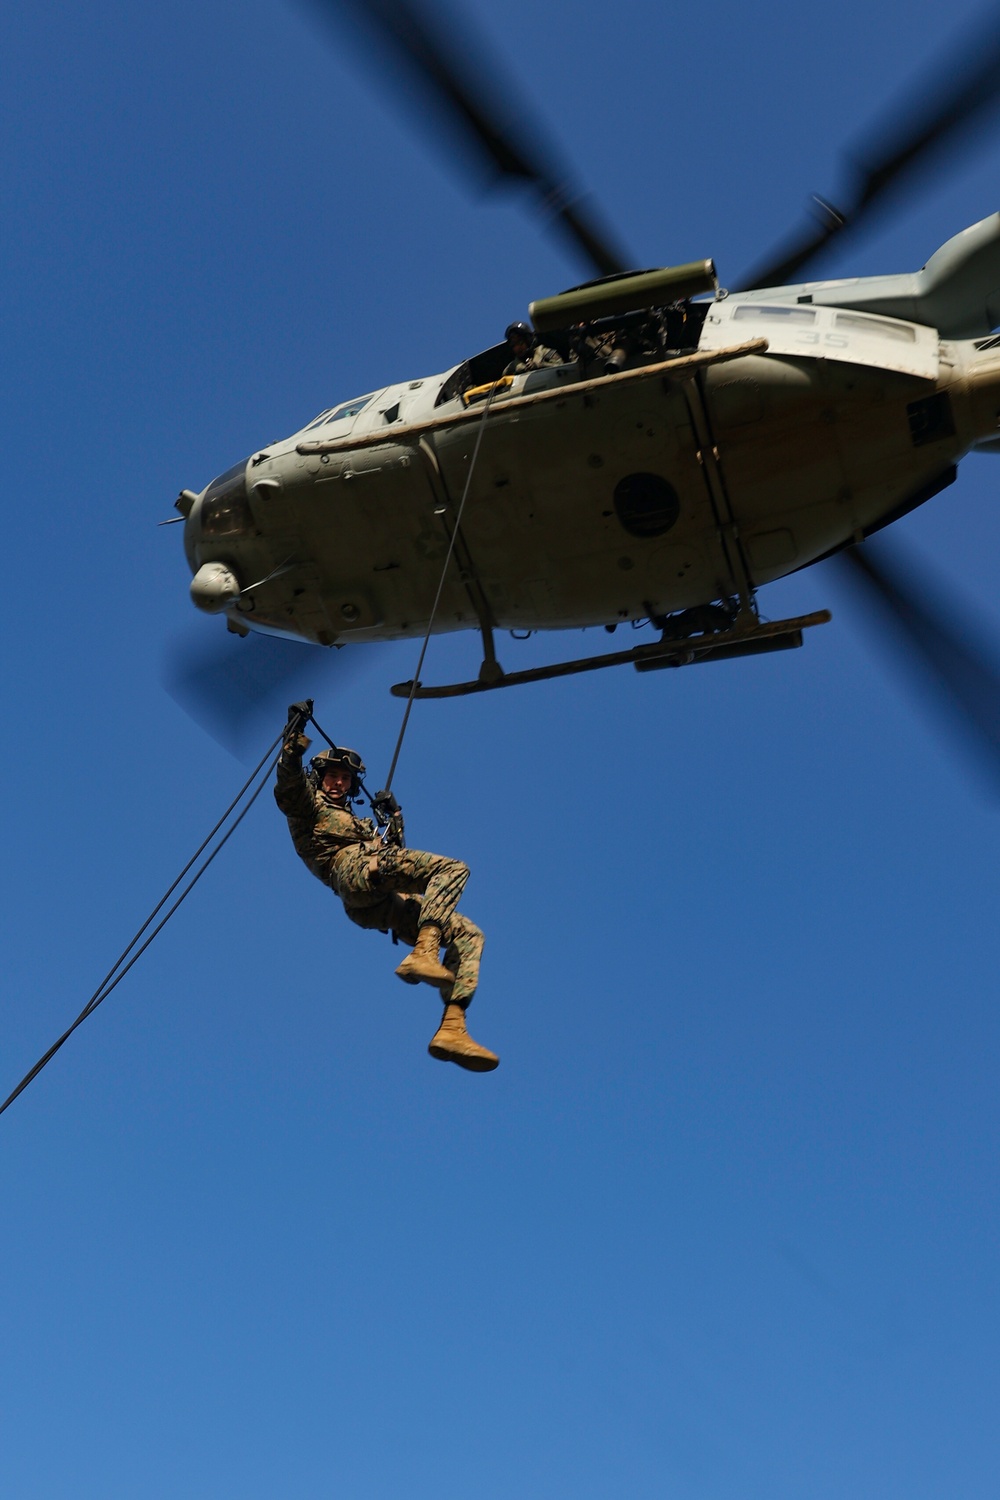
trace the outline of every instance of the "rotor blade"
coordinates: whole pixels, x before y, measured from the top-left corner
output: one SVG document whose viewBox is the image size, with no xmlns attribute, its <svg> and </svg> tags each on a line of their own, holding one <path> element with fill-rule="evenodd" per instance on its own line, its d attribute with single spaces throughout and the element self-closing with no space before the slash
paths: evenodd
<svg viewBox="0 0 1000 1500">
<path fill-rule="evenodd" d="M 1000 16 L 992 6 L 990 16 L 943 66 L 939 66 L 930 85 L 917 90 L 870 138 L 845 155 L 849 182 L 840 207 L 836 207 L 815 196 L 814 223 L 802 229 L 741 281 L 740 290 L 787 285 L 800 278 L 800 273 L 829 243 L 860 227 L 906 190 L 913 191 L 922 177 L 941 167 L 950 155 L 989 125 L 1000 100 Z"/>
<path fill-rule="evenodd" d="M 305 695 L 319 678 L 335 672 L 342 681 L 370 658 L 362 650 L 326 650 L 301 643 L 255 633 L 243 639 L 229 633 L 209 646 L 201 630 L 196 637 L 189 635 L 175 640 L 169 648 L 163 672 L 164 687 L 183 710 L 225 748 L 239 757 L 257 731 L 257 725 L 270 718 L 276 731 L 284 721 L 288 699 Z"/>
<path fill-rule="evenodd" d="M 574 191 L 541 142 L 542 134 L 524 97 L 509 78 L 503 78 L 484 45 L 471 37 L 467 20 L 460 26 L 453 16 L 436 20 L 415 0 L 313 0 L 328 14 L 342 13 L 361 26 L 364 35 L 403 67 L 408 78 L 460 134 L 457 142 L 472 148 L 479 163 L 494 181 L 532 187 L 546 213 L 598 277 L 619 274 L 631 265 L 587 202 Z M 475 53 L 486 61 L 474 62 Z"/>
<path fill-rule="evenodd" d="M 977 630 L 959 621 L 957 608 L 943 598 L 940 586 L 932 587 L 909 560 L 883 542 L 873 545 L 870 541 L 837 554 L 842 571 L 868 602 L 873 604 L 907 650 L 908 662 L 919 668 L 984 771 L 993 791 L 1000 794 L 1000 655 L 986 640 L 990 627 Z"/>
</svg>

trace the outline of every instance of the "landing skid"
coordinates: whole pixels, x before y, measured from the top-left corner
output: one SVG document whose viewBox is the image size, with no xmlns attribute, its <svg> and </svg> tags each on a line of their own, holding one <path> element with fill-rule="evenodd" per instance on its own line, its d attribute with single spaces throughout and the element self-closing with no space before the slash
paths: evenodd
<svg viewBox="0 0 1000 1500">
<path fill-rule="evenodd" d="M 389 689 L 394 696 L 402 698 L 439 699 L 466 695 L 629 664 L 641 672 L 684 666 L 698 662 L 727 659 L 801 647 L 803 629 L 831 621 L 831 614 L 827 609 L 803 616 L 768 623 L 756 622 L 748 627 L 739 623 L 727 631 L 672 640 L 668 639 L 622 651 L 604 654 L 505 674 L 496 661 L 484 663 L 486 671 L 478 680 L 437 686 L 413 685 L 412 681 L 395 684 Z"/>
</svg>

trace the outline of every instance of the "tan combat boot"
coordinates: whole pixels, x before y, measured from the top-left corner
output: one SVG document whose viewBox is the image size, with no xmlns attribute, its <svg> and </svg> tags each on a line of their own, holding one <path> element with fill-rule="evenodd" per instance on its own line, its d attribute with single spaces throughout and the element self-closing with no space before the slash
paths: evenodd
<svg viewBox="0 0 1000 1500">
<path fill-rule="evenodd" d="M 440 963 L 441 929 L 432 923 L 426 923 L 420 927 L 414 950 L 396 967 L 395 974 L 406 982 L 413 984 L 423 981 L 437 987 L 454 982 L 456 976 Z"/>
<path fill-rule="evenodd" d="M 429 1053 L 437 1059 L 452 1062 L 471 1071 L 492 1071 L 499 1065 L 499 1056 L 474 1041 L 466 1029 L 464 1008 L 456 1003 L 447 1003 L 441 1024 L 428 1046 Z"/>
</svg>

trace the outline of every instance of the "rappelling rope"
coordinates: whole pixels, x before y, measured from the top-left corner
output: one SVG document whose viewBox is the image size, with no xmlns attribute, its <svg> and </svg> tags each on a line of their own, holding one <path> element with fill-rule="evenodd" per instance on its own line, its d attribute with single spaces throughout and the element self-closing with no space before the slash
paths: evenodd
<svg viewBox="0 0 1000 1500">
<path fill-rule="evenodd" d="M 485 402 L 481 419 L 478 425 L 475 444 L 455 522 L 442 568 L 436 594 L 404 711 L 398 736 L 385 785 L 386 794 L 391 791 L 392 783 L 408 724 L 422 668 L 450 562 L 452 557 L 484 434 L 486 421 L 493 399 L 499 388 L 499 380 L 493 385 Z"/>
<path fill-rule="evenodd" d="M 165 926 L 232 835 L 268 782 L 277 757 L 271 758 L 284 736 L 280 735 L 271 745 L 243 787 L 154 908 L 102 981 L 76 1019 L 34 1065 L 0 1106 L 1 1115 L 42 1070 L 73 1033 L 116 987 Z M 134 947 L 147 931 L 171 896 L 225 824 L 263 770 L 265 775 L 238 815 L 174 902 L 140 947 Z"/>
</svg>

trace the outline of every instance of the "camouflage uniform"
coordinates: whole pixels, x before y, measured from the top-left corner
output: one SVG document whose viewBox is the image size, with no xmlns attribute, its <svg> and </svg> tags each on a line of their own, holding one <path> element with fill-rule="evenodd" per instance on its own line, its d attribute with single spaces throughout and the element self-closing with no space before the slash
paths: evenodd
<svg viewBox="0 0 1000 1500">
<path fill-rule="evenodd" d="M 512 375 L 550 366 L 563 365 L 565 362 L 560 352 L 537 342 L 524 358 L 516 358 L 509 362 L 503 371 L 503 375 Z"/>
<path fill-rule="evenodd" d="M 299 757 L 283 752 L 278 763 L 275 796 L 279 809 L 286 815 L 296 851 L 314 875 L 338 894 L 350 919 L 361 927 L 392 933 L 413 947 L 421 924 L 432 923 L 441 928 L 446 965 L 456 976 L 454 984 L 441 987 L 442 999 L 467 1007 L 476 989 L 484 938 L 477 926 L 455 909 L 470 874 L 466 864 L 440 855 L 404 848 L 401 817 L 394 818 L 389 831 L 390 842 L 382 845 L 371 820 L 357 817 L 348 805 L 340 805 L 308 779 Z"/>
</svg>

